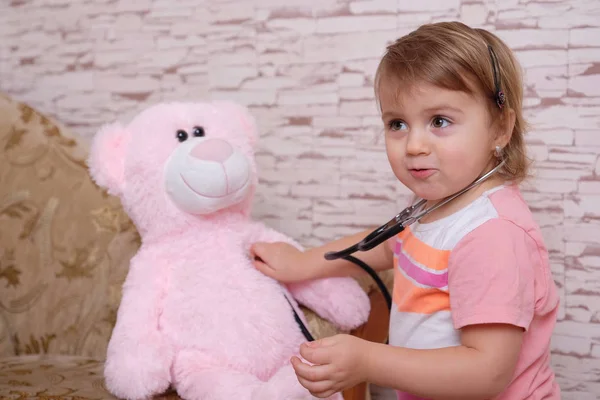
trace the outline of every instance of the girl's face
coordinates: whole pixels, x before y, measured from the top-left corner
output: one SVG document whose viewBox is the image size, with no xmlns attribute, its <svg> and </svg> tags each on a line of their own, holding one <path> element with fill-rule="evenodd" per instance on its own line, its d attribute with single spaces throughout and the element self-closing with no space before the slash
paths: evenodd
<svg viewBox="0 0 600 400">
<path fill-rule="evenodd" d="M 476 97 L 463 92 L 448 90 L 425 83 L 414 85 L 408 90 L 398 89 L 397 85 L 381 82 L 379 93 L 388 159 L 397 178 L 419 197 L 433 201 L 438 200 L 458 192 L 495 165 L 494 151 L 496 144 L 502 145 L 493 133 L 487 106 L 487 99 Z"/>
</svg>

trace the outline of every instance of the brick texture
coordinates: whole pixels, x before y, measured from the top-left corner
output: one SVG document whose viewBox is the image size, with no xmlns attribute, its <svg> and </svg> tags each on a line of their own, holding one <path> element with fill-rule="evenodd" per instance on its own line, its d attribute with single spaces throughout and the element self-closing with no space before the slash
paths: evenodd
<svg viewBox="0 0 600 400">
<path fill-rule="evenodd" d="M 525 185 L 525 194 L 543 230 L 550 251 L 554 276 L 561 293 L 562 306 L 553 344 L 553 362 L 566 400 L 600 399 L 600 33 L 600 2 L 596 0 L 285 0 L 176 0 L 5 0 L 0 3 L 0 89 L 49 113 L 89 140 L 101 124 L 119 118 L 126 120 L 143 108 L 158 101 L 227 98 L 249 105 L 259 120 L 262 138 L 257 156 L 262 177 L 254 215 L 309 246 L 385 221 L 408 202 L 408 192 L 397 183 L 387 164 L 372 89 L 373 73 L 386 44 L 426 22 L 455 19 L 494 31 L 514 49 L 525 70 L 526 113 L 532 128 L 528 138 L 530 152 L 536 162 L 533 179 Z"/>
</svg>

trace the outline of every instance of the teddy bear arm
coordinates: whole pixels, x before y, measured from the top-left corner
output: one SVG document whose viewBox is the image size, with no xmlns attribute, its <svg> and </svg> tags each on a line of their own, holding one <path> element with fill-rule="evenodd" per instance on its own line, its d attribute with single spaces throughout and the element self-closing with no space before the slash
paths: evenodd
<svg viewBox="0 0 600 400">
<path fill-rule="evenodd" d="M 139 257 L 133 257 L 129 272 L 123 287 L 123 293 L 117 316 L 117 320 L 108 345 L 104 374 L 109 391 L 119 397 L 135 399 L 142 398 L 159 393 L 167 389 L 170 382 L 170 374 L 169 370 L 173 355 L 173 351 L 160 333 L 159 326 L 159 297 L 161 292 L 159 284 L 162 280 L 153 278 L 153 264 L 144 263 Z M 135 375 L 130 373 L 136 371 Z"/>
<path fill-rule="evenodd" d="M 156 335 L 159 331 L 160 299 L 164 294 L 166 281 L 163 276 L 166 269 L 157 257 L 153 259 L 150 255 L 139 254 L 132 258 L 127 276 L 122 289 L 122 297 L 117 316 L 117 326 L 126 333 L 128 340 L 137 341 Z"/>
<path fill-rule="evenodd" d="M 296 300 L 300 303 L 311 309 L 320 316 L 330 321 L 340 329 L 345 331 L 349 331 L 358 327 L 365 323 L 368 318 L 370 310 L 370 302 L 367 294 L 353 278 L 347 277 L 335 277 L 297 283 L 287 284 L 288 288 Z"/>
</svg>

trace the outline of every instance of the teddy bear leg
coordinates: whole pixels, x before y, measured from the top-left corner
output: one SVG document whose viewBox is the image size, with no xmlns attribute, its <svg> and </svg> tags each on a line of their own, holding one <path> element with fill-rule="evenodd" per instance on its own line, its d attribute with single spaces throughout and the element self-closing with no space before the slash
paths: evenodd
<svg viewBox="0 0 600 400">
<path fill-rule="evenodd" d="M 254 376 L 242 373 L 228 369 L 206 354 L 198 351 L 182 350 L 176 355 L 172 370 L 172 377 L 175 389 L 180 397 L 186 400 L 212 400 L 227 399 L 250 400 L 252 391 L 260 384 L 260 380 Z"/>
<path fill-rule="evenodd" d="M 201 352 L 191 351 L 183 351 L 177 355 L 172 371 L 174 386 L 180 397 L 186 400 L 220 400 L 225 399 L 248 400 L 314 400 L 309 392 L 300 385 L 290 365 L 281 369 L 267 382 L 261 381 L 256 376 L 227 368 Z"/>
<path fill-rule="evenodd" d="M 281 367 L 269 380 L 265 386 L 260 389 L 258 398 L 270 399 L 303 400 L 312 400 L 317 398 L 312 396 L 308 390 L 301 386 L 292 366 L 288 363 Z"/>
<path fill-rule="evenodd" d="M 105 384 L 109 392 L 119 398 L 128 399 L 145 399 L 164 392 L 168 389 L 171 381 L 170 369 L 172 354 L 166 346 L 156 346 L 138 347 L 136 353 L 134 345 L 129 350 L 124 344 L 123 346 L 115 339 L 111 339 L 104 368 Z"/>
</svg>

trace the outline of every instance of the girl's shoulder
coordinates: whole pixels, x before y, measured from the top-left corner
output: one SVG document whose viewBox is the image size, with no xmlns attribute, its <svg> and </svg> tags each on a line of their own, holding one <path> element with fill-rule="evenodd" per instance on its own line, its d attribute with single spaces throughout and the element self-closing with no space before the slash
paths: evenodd
<svg viewBox="0 0 600 400">
<path fill-rule="evenodd" d="M 438 249 L 451 250 L 464 238 L 478 231 L 481 226 L 490 223 L 508 235 L 516 233 L 520 230 L 525 232 L 539 245 L 543 247 L 543 240 L 538 226 L 533 215 L 524 199 L 518 186 L 511 184 L 505 184 L 486 191 L 479 197 L 464 208 L 447 217 L 431 223 L 416 225 L 413 230 L 414 235 L 430 246 Z"/>
</svg>

